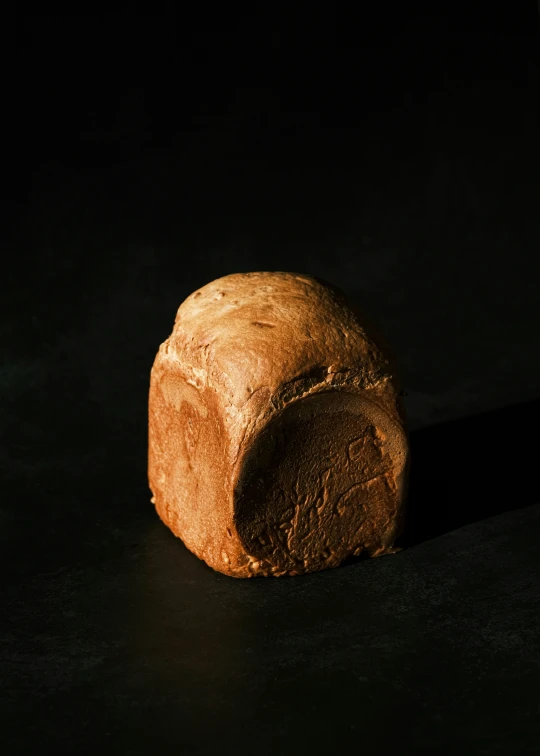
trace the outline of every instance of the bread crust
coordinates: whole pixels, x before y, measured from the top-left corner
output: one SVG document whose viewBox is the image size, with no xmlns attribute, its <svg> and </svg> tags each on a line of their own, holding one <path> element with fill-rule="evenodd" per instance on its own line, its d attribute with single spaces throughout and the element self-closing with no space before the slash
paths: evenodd
<svg viewBox="0 0 540 756">
<path fill-rule="evenodd" d="M 403 526 L 409 455 L 401 390 L 393 358 L 338 289 L 309 275 L 283 272 L 258 272 L 227 275 L 192 293 L 179 307 L 172 333 L 160 347 L 151 371 L 149 403 L 149 483 L 158 515 L 186 546 L 215 570 L 237 577 L 294 575 L 332 567 L 361 554 L 373 556 L 390 552 Z"/>
</svg>

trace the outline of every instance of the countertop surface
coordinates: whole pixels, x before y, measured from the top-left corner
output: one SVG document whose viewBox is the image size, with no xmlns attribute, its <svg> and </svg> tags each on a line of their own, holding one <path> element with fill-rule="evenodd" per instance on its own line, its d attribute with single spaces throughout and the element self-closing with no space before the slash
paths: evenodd
<svg viewBox="0 0 540 756">
<path fill-rule="evenodd" d="M 368 747 L 382 753 L 526 754 L 538 752 L 540 667 L 540 508 L 528 470 L 537 453 L 515 444 L 515 436 L 538 417 L 538 402 L 411 434 L 415 465 L 411 482 L 409 525 L 402 552 L 303 577 L 238 580 L 214 572 L 189 552 L 158 520 L 145 489 L 141 450 L 126 442 L 121 452 L 66 472 L 65 485 L 32 492 L 32 478 L 19 490 L 19 507 L 3 525 L 5 586 L 1 624 L 3 754 L 93 754 L 110 746 L 123 754 L 146 754 L 162 748 L 193 754 L 258 753 L 322 753 Z"/>
</svg>

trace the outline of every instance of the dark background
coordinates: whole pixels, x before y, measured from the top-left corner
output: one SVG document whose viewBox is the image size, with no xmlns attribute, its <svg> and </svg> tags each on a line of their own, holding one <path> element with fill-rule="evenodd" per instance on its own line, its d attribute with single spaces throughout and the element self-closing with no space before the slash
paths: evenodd
<svg viewBox="0 0 540 756">
<path fill-rule="evenodd" d="M 5 600 L 2 627 L 4 753 L 91 753 L 110 744 L 122 753 L 148 753 L 155 747 L 182 747 L 187 753 L 322 752 L 363 746 L 388 751 L 492 754 L 537 753 L 540 740 L 539 654 L 540 508 L 535 475 L 539 413 L 540 24 L 535 2 L 440 3 L 428 13 L 416 3 L 345 8 L 166 11 L 160 13 L 6 15 L 3 54 L 3 212 L 1 465 L 5 484 L 0 513 Z M 397 354 L 405 387 L 413 454 L 409 525 L 400 555 L 297 579 L 238 581 L 211 572 L 166 531 L 151 508 L 146 479 L 146 425 L 149 372 L 157 348 L 170 332 L 178 306 L 190 292 L 222 274 L 252 270 L 290 270 L 312 273 L 338 285 L 384 329 Z"/>
</svg>

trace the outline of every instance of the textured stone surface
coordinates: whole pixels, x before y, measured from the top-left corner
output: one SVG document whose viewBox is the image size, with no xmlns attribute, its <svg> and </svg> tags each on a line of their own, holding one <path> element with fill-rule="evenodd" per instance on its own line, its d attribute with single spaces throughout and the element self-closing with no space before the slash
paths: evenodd
<svg viewBox="0 0 540 756">
<path fill-rule="evenodd" d="M 299 574 L 336 566 L 351 557 L 389 553 L 403 526 L 408 447 L 395 365 L 382 340 L 333 286 L 307 275 L 267 272 L 229 275 L 212 282 L 190 295 L 179 308 L 172 334 L 161 346 L 152 369 L 149 404 L 149 482 L 159 516 L 186 545 L 215 569 L 236 576 Z"/>
</svg>

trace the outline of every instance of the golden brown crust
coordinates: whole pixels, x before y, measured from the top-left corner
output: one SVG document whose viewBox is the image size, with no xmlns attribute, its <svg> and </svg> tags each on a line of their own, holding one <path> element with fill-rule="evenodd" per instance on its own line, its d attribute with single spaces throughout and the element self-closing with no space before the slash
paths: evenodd
<svg viewBox="0 0 540 756">
<path fill-rule="evenodd" d="M 339 291 L 308 275 L 278 272 L 232 274 L 211 282 L 189 296 L 179 308 L 172 334 L 161 346 L 151 373 L 149 431 L 149 480 L 158 514 L 192 551 L 218 571 L 237 576 L 296 574 L 335 565 L 360 552 L 375 554 L 389 551 L 402 522 L 407 463 L 407 443 L 395 367 L 391 358 Z M 294 440 L 276 452 L 276 439 L 288 436 Z M 350 448 L 355 443 L 364 450 L 351 459 Z M 265 491 L 252 482 L 258 477 L 267 481 Z M 283 502 L 298 497 L 293 512 Z M 334 454 L 332 465 L 325 464 L 323 456 Z"/>
</svg>

